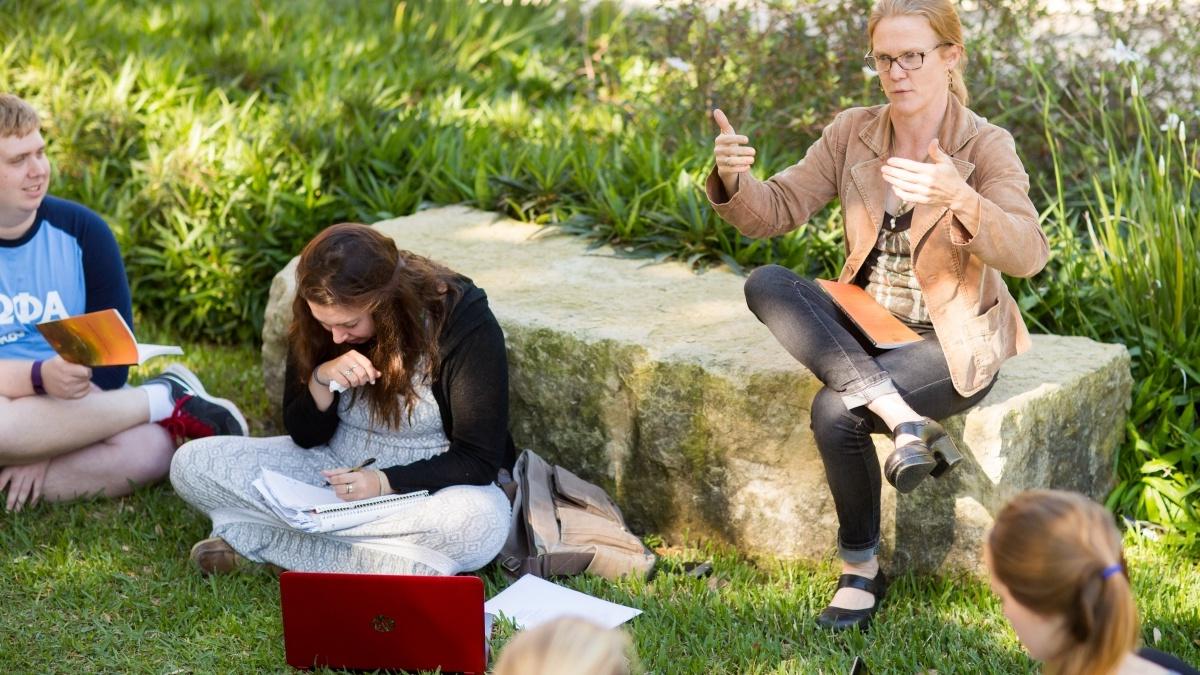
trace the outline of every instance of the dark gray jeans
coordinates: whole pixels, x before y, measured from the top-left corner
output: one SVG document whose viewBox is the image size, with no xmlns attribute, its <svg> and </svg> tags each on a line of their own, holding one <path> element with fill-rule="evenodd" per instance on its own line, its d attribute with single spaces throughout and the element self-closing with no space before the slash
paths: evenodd
<svg viewBox="0 0 1200 675">
<path fill-rule="evenodd" d="M 938 420 L 965 410 L 983 398 L 992 385 L 969 397 L 960 396 L 953 386 L 943 352 L 931 328 L 921 332 L 925 340 L 889 350 L 877 349 L 859 332 L 815 283 L 777 265 L 755 269 L 744 286 L 748 307 L 794 358 L 815 374 L 825 386 L 817 394 L 811 406 L 811 426 L 824 466 L 839 520 L 838 545 L 840 558 L 850 562 L 865 562 L 875 555 L 880 536 L 880 506 L 881 472 L 870 433 L 891 433 L 882 420 L 864 406 L 886 393 L 898 392 L 917 413 Z"/>
</svg>

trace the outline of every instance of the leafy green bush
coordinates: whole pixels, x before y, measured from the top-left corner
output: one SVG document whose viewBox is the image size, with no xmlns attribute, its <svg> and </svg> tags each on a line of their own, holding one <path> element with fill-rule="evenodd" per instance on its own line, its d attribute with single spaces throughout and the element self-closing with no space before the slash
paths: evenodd
<svg viewBox="0 0 1200 675">
<path fill-rule="evenodd" d="M 0 31 L 7 37 L 0 87 L 28 98 L 47 114 L 45 129 L 57 171 L 53 192 L 89 204 L 109 219 L 125 252 L 137 307 L 187 335 L 241 341 L 257 339 L 270 278 L 318 229 L 340 220 L 372 220 L 413 212 L 421 203 L 472 200 L 490 208 L 489 179 L 509 143 L 496 144 L 497 134 L 516 141 L 529 123 L 531 100 L 547 104 L 546 118 L 562 114 L 574 95 L 572 78 L 549 65 L 568 50 L 553 8 L 428 1 L 396 4 L 296 2 L 267 7 L 259 3 L 113 2 L 17 3 L 0 15 Z"/>
</svg>

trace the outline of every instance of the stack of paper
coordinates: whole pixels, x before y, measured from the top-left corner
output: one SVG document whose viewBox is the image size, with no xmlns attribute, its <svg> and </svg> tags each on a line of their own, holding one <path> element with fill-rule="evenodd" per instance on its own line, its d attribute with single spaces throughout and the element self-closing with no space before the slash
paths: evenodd
<svg viewBox="0 0 1200 675">
<path fill-rule="evenodd" d="M 276 515 L 296 528 L 308 532 L 327 532 L 345 529 L 384 518 L 403 510 L 427 497 L 429 493 L 425 490 L 403 494 L 394 494 L 348 502 L 340 500 L 332 489 L 314 486 L 267 469 L 263 469 L 260 476 L 252 484 L 260 494 L 264 502 Z"/>
</svg>

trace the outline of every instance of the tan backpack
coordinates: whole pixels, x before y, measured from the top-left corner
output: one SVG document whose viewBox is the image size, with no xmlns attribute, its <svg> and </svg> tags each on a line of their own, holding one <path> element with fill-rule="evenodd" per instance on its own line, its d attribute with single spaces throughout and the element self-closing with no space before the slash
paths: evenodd
<svg viewBox="0 0 1200 675">
<path fill-rule="evenodd" d="M 560 466 L 552 466 L 531 450 L 525 449 L 513 469 L 513 482 L 516 486 L 511 524 L 507 540 L 497 557 L 498 565 L 514 578 L 529 573 L 540 577 L 565 576 L 589 572 L 611 580 L 629 574 L 647 576 L 653 568 L 656 558 L 626 526 L 619 509 L 603 489 L 582 479 Z"/>
</svg>

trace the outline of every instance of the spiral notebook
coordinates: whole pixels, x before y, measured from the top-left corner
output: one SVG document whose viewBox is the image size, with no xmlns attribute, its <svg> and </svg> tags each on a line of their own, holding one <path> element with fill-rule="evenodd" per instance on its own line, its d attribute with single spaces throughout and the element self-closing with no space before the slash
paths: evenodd
<svg viewBox="0 0 1200 675">
<path fill-rule="evenodd" d="M 400 512 L 420 502 L 430 495 L 424 490 L 401 494 L 394 494 L 353 501 L 341 501 L 332 489 L 311 485 L 271 470 L 263 468 L 259 477 L 252 484 L 260 494 L 264 502 L 276 515 L 296 528 L 308 532 L 329 532 L 345 529 L 384 518 Z"/>
</svg>

